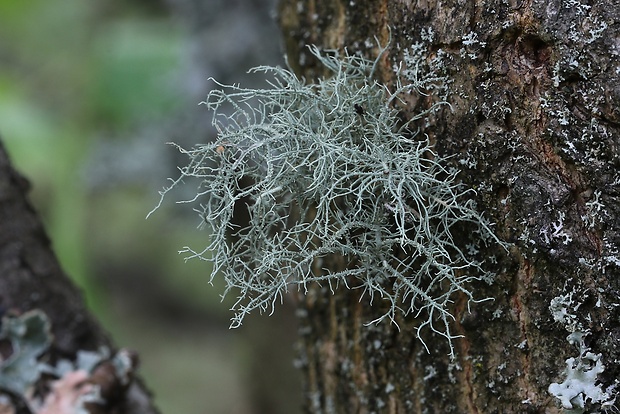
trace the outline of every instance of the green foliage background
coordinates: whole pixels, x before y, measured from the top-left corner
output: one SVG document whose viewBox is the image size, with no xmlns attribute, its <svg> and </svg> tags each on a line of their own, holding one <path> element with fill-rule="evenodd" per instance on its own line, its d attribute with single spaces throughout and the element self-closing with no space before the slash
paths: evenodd
<svg viewBox="0 0 620 414">
<path fill-rule="evenodd" d="M 208 270 L 200 263 L 185 264 L 176 251 L 193 238 L 198 244 L 205 235 L 195 231 L 197 220 L 171 208 L 146 222 L 145 215 L 157 201 L 157 191 L 174 169 L 173 151 L 163 144 L 168 141 L 199 140 L 204 136 L 191 137 L 180 125 L 193 122 L 184 115 L 200 101 L 189 94 L 183 80 L 188 67 L 188 46 L 191 30 L 167 7 L 176 2 L 101 0 L 24 1 L 0 0 L 0 135 L 18 169 L 33 183 L 32 199 L 42 217 L 64 268 L 83 290 L 89 304 L 120 346 L 136 349 L 141 355 L 143 377 L 156 394 L 156 402 L 165 414 L 292 412 L 289 408 L 275 407 L 266 412 L 252 395 L 258 393 L 246 384 L 252 383 L 252 333 L 228 330 L 228 304 L 220 304 L 219 289 L 207 285 Z M 294 336 L 294 329 L 283 325 L 286 337 Z M 296 382 L 284 377 L 290 387 L 296 387 Z M 290 352 L 290 339 L 282 352 Z"/>
</svg>

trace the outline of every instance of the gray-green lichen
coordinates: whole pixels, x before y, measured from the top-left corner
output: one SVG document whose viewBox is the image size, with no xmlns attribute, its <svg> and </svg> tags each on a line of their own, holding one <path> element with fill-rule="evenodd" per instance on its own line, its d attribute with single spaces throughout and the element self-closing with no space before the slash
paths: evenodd
<svg viewBox="0 0 620 414">
<path fill-rule="evenodd" d="M 99 387 L 92 384 L 86 385 L 89 376 L 104 362 L 110 362 L 113 367 L 113 375 L 124 386 L 129 384 L 134 365 L 126 350 L 122 350 L 113 355 L 104 347 L 97 351 L 78 350 L 75 361 L 60 358 L 52 365 L 46 362 L 50 360 L 50 350 L 53 340 L 49 318 L 42 310 L 34 309 L 19 315 L 8 314 L 3 317 L 1 322 L 0 337 L 0 397 L 6 409 L 12 409 L 6 393 L 8 392 L 21 399 L 33 412 L 58 413 L 68 410 L 76 414 L 86 414 L 90 412 L 85 408 L 85 404 L 90 403 L 104 404 Z M 54 386 L 49 383 L 53 380 L 57 380 L 55 384 L 76 381 L 73 387 Z M 107 385 L 112 384 L 111 377 L 106 377 Z M 42 395 L 39 390 L 49 390 L 47 395 Z"/>
<path fill-rule="evenodd" d="M 476 257 L 482 244 L 499 242 L 471 199 L 471 191 L 457 182 L 457 170 L 448 168 L 426 139 L 412 129 L 413 122 L 425 118 L 435 107 L 403 123 L 396 108 L 409 95 L 429 89 L 434 73 L 416 73 L 415 50 L 408 56 L 407 67 L 397 69 L 394 92 L 375 80 L 374 74 L 378 61 L 355 55 L 319 52 L 316 47 L 310 50 L 331 75 L 311 84 L 282 68 L 260 67 L 253 71 L 274 74 L 267 89 L 245 89 L 235 85 L 221 85 L 210 93 L 204 104 L 213 112 L 213 123 L 218 131 L 217 141 L 189 150 L 178 148 L 191 159 L 167 191 L 187 178 L 198 178 L 201 183 L 194 198 L 184 202 L 197 203 L 204 223 L 211 229 L 210 242 L 205 249 L 185 248 L 186 253 L 213 263 L 213 277 L 220 273 L 226 281 L 225 295 L 231 291 L 238 295 L 232 327 L 239 326 L 251 310 L 271 311 L 291 287 L 305 293 L 312 282 L 336 288 L 362 289 L 371 302 L 378 299 L 388 302 L 387 311 L 372 322 L 394 320 L 398 313 L 420 317 L 418 329 L 429 328 L 451 341 L 449 304 L 457 291 L 475 300 L 467 284 L 473 280 L 492 277 L 481 268 L 482 261 Z M 455 228 L 475 234 L 467 248 L 455 241 Z M 237 223 L 234 217 L 246 214 L 247 223 Z"/>
<path fill-rule="evenodd" d="M 17 317 L 3 316 L 0 333 L 0 340 L 9 342 L 12 350 L 11 356 L 3 360 L 0 356 L 0 388 L 22 395 L 37 381 L 40 375 L 39 356 L 46 351 L 51 343 L 50 323 L 46 315 L 42 311 L 34 310 Z"/>
</svg>

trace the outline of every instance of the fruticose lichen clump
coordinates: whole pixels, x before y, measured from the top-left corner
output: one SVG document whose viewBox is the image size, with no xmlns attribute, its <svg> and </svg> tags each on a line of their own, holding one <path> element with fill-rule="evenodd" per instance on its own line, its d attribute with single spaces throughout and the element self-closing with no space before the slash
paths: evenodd
<svg viewBox="0 0 620 414">
<path fill-rule="evenodd" d="M 188 165 L 180 169 L 180 177 L 161 192 L 162 198 L 169 190 L 190 176 L 201 180 L 195 197 L 184 202 L 200 204 L 199 211 L 205 224 L 210 228 L 210 243 L 203 250 L 185 249 L 191 256 L 213 262 L 212 278 L 220 273 L 226 281 L 226 293 L 237 293 L 232 326 L 237 327 L 251 310 L 271 311 L 290 288 L 306 292 L 312 283 L 335 288 L 362 289 L 371 301 L 378 298 L 389 302 L 386 313 L 372 322 L 395 318 L 396 313 L 422 315 L 418 329 L 428 327 L 451 341 L 449 304 L 454 293 L 461 292 L 473 301 L 468 282 L 489 276 L 471 253 L 472 242 L 465 251 L 453 236 L 454 228 L 469 231 L 480 246 L 490 241 L 501 243 L 475 208 L 468 190 L 456 181 L 456 169 L 450 169 L 425 138 L 413 130 L 414 121 L 426 117 L 436 106 L 404 122 L 397 108 L 408 94 L 423 93 L 424 76 L 417 73 L 418 83 L 398 71 L 393 92 L 374 78 L 378 61 L 351 54 L 322 53 L 315 47 L 310 50 L 331 75 L 311 83 L 280 67 L 257 67 L 253 71 L 273 74 L 267 89 L 249 89 L 217 83 L 220 88 L 212 91 L 204 103 L 213 114 L 213 123 L 219 133 L 215 142 L 180 151 L 191 158 Z M 234 220 L 237 214 L 248 216 L 242 224 Z"/>
</svg>

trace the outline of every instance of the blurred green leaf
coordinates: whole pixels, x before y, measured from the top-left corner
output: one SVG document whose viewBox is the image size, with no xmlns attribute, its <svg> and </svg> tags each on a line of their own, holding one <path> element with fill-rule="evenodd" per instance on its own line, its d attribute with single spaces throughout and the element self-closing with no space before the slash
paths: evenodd
<svg viewBox="0 0 620 414">
<path fill-rule="evenodd" d="M 180 60 L 180 37 L 168 22 L 139 22 L 127 20 L 113 23 L 101 34 L 94 47 L 95 63 L 93 78 L 94 89 L 92 99 L 95 106 L 92 110 L 106 122 L 119 126 L 126 126 L 133 121 L 146 119 L 169 114 L 179 100 L 178 89 L 172 80 L 172 75 L 178 69 Z"/>
</svg>

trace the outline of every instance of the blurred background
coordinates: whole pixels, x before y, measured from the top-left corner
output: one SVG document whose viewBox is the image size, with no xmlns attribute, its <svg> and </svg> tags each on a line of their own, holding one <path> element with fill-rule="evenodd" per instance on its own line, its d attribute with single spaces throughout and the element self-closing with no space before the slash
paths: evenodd
<svg viewBox="0 0 620 414">
<path fill-rule="evenodd" d="M 199 105 L 213 85 L 207 78 L 249 86 L 254 81 L 244 73 L 252 66 L 282 64 L 281 40 L 275 17 L 276 0 L 0 0 L 0 135 L 17 167 L 33 183 L 31 198 L 42 217 L 63 267 L 83 290 L 91 310 L 98 316 L 117 344 L 140 352 L 141 372 L 162 413 L 186 414 L 223 413 L 246 414 L 299 412 L 301 396 L 300 374 L 293 367 L 296 327 L 292 309 L 285 304 L 272 317 L 255 315 L 237 330 L 228 330 L 230 301 L 220 302 L 221 285 L 209 286 L 210 268 L 205 262 L 186 261 L 176 253 L 185 246 L 204 247 L 208 234 L 196 229 L 200 222 L 198 215 L 170 200 L 147 221 L 145 217 L 156 204 L 167 177 L 176 177 L 176 167 L 187 161 L 165 143 L 173 141 L 185 147 L 213 139 L 209 114 Z"/>
</svg>

